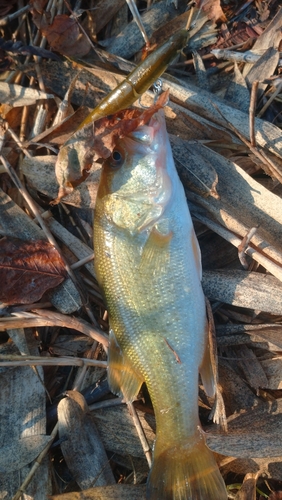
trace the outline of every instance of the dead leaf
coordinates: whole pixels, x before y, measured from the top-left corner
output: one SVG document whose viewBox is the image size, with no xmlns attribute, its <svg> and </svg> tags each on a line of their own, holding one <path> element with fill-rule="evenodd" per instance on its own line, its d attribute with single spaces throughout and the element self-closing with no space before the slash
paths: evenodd
<svg viewBox="0 0 282 500">
<path fill-rule="evenodd" d="M 0 242 L 0 279 L 1 283 L 0 300 L 4 303 L 9 305 L 19 303 L 23 304 L 37 302 L 48 289 L 53 288 L 58 285 L 65 279 L 66 275 L 64 264 L 60 256 L 53 246 L 46 241 L 42 240 L 26 242 L 15 238 L 3 238 Z"/>
<path fill-rule="evenodd" d="M 282 389 L 282 357 L 280 356 L 275 356 L 271 359 L 261 360 L 261 364 L 266 375 L 268 379 L 268 386 L 270 389 L 277 390 Z"/>
<path fill-rule="evenodd" d="M 279 399 L 272 402 L 264 403 L 260 403 L 257 407 L 241 413 L 238 416 L 237 412 L 227 419 L 228 427 L 228 433 L 224 434 L 216 432 L 210 432 L 206 435 L 208 446 L 214 451 L 224 455 L 241 458 L 256 458 L 281 457 L 282 436 L 281 438 L 282 420 L 281 416 L 282 408 L 282 400 Z"/>
<path fill-rule="evenodd" d="M 120 111 L 109 117 L 105 117 L 101 118 L 94 123 L 94 134 L 93 131 L 93 124 L 87 125 L 73 134 L 65 144 L 61 148 L 56 163 L 55 171 L 59 187 L 58 195 L 53 204 L 59 203 L 62 198 L 69 194 L 88 177 L 93 162 L 94 152 L 98 156 L 106 159 L 110 156 L 118 138 L 125 136 L 134 130 L 139 126 L 145 124 L 157 110 L 165 106 L 168 98 L 168 92 L 164 92 L 159 98 L 156 104 L 142 111 L 137 109 L 129 109 Z"/>
<path fill-rule="evenodd" d="M 273 276 L 254 272 L 250 272 L 242 270 L 216 270 L 203 272 L 203 285 L 204 291 L 210 300 L 218 300 L 222 302 L 242 307 L 264 311 L 280 315 L 282 314 L 282 286 L 281 282 Z"/>
<path fill-rule="evenodd" d="M 1 445 L 6 448 L 10 447 L 15 452 L 14 456 L 3 454 L 1 448 L 1 464 L 5 467 L 8 463 L 9 458 L 13 470 L 10 469 L 0 473 L 0 497 L 8 499 L 13 498 L 17 490 L 30 470 L 30 465 L 44 446 L 50 438 L 45 435 L 46 429 L 46 394 L 42 383 L 36 373 L 29 367 L 16 367 L 12 369 L 2 369 L 0 376 L 1 438 Z M 44 461 L 33 477 L 28 491 L 32 494 L 32 498 L 46 498 L 46 493 L 48 489 L 49 480 L 48 461 Z M 14 354 L 14 344 L 10 342 L 1 345 L 6 354 Z M 31 352 L 35 354 L 38 351 L 31 346 L 35 344 L 32 332 L 29 338 L 26 330 L 26 338 Z M 43 374 L 40 366 L 38 370 L 42 378 Z M 5 459 L 8 460 L 5 466 Z"/>
<path fill-rule="evenodd" d="M 128 109 L 120 111 L 109 117 L 105 117 L 98 120 L 94 123 L 94 150 L 97 155 L 105 159 L 110 156 L 116 144 L 117 140 L 131 133 L 138 127 L 146 124 L 155 113 L 160 109 L 165 106 L 168 100 L 169 91 L 165 91 L 158 99 L 156 103 L 149 108 L 143 111 L 136 109 Z"/>
<path fill-rule="evenodd" d="M 1 50 L 6 52 L 11 53 L 22 55 L 26 55 L 31 54 L 53 59 L 54 60 L 60 60 L 59 56 L 45 49 L 40 47 L 36 47 L 32 45 L 26 45 L 21 42 L 17 41 L 10 40 L 6 41 L 6 40 L 0 37 L 0 46 Z"/>
<path fill-rule="evenodd" d="M 44 233 L 24 211 L 6 194 L 0 189 L 0 223 L 6 236 L 13 238 L 15 234 L 23 240 L 27 241 L 42 240 L 44 237 Z M 77 310 L 81 307 L 82 303 L 79 293 L 71 279 L 67 277 L 67 279 L 50 293 L 50 299 L 53 305 L 61 312 L 65 314 L 70 314 Z"/>
<path fill-rule="evenodd" d="M 79 492 L 66 493 L 61 495 L 57 495 L 49 497 L 52 500 L 145 500 L 146 496 L 146 485 L 135 485 L 119 484 L 113 486 L 101 487 L 93 488 Z"/>
<path fill-rule="evenodd" d="M 124 404 L 120 406 L 98 409 L 92 412 L 93 419 L 97 427 L 106 450 L 115 453 L 127 456 L 137 457 L 145 461 L 144 454 L 135 426 L 127 408 Z M 137 410 L 138 417 L 145 432 L 150 447 L 152 446 L 155 438 L 155 420 L 153 416 Z"/>
<path fill-rule="evenodd" d="M 237 346 L 233 349 L 238 365 L 242 371 L 244 378 L 247 382 L 256 392 L 258 395 L 258 388 L 268 388 L 269 386 L 268 380 L 263 368 L 253 350 L 245 345 Z"/>
<path fill-rule="evenodd" d="M 55 97 L 51 94 L 48 94 L 42 91 L 30 88 L 27 88 L 20 85 L 14 84 L 9 84 L 4 82 L 0 82 L 0 102 L 14 106 L 12 107 L 27 106 L 34 104 L 38 100 L 45 99 L 49 99 Z"/>
<path fill-rule="evenodd" d="M 50 436 L 42 435 L 36 435 L 32 436 L 28 436 L 15 440 L 0 448 L 0 474 L 11 473 L 19 470 L 26 465 L 32 462 L 40 453 L 43 450 L 50 440 Z"/>
<path fill-rule="evenodd" d="M 58 192 L 58 182 L 55 173 L 55 168 L 56 156 L 36 156 L 31 158 L 25 157 L 22 164 L 22 170 L 27 180 L 28 185 L 39 192 L 45 194 L 50 199 L 54 199 Z M 75 190 L 70 189 L 71 193 L 64 197 L 64 203 L 79 207 L 94 209 L 95 205 L 101 169 L 101 164 L 94 162 L 86 179 L 78 185 L 77 185 Z"/>
<path fill-rule="evenodd" d="M 111 0 L 99 0 L 95 5 L 95 11 L 93 17 L 93 27 L 92 25 L 93 34 L 97 34 L 105 26 L 122 7 L 124 3 L 124 0 L 115 0 L 114 2 Z"/>
<path fill-rule="evenodd" d="M 17 0 L 1 0 L 0 17 L 5 16 L 13 7 L 17 2 Z"/>
<path fill-rule="evenodd" d="M 196 4 L 198 8 L 202 8 L 203 11 L 207 13 L 209 19 L 215 22 L 220 21 L 224 22 L 227 20 L 225 15 L 222 9 L 220 4 L 220 0 L 196 0 Z"/>
<path fill-rule="evenodd" d="M 95 425 L 91 417 L 84 397 L 78 391 L 68 391 L 67 395 L 68 397 L 61 400 L 58 406 L 58 412 L 59 434 L 62 441 L 61 447 L 64 457 L 71 472 L 79 486 L 83 489 L 88 488 L 95 485 L 100 486 L 115 484 L 114 477 L 110 467 L 109 462 Z"/>
<path fill-rule="evenodd" d="M 30 2 L 31 6 L 35 9 L 40 13 L 42 14 L 44 12 L 44 8 L 46 5 L 48 0 L 30 0 Z"/>
<path fill-rule="evenodd" d="M 256 485 L 258 474 L 256 473 L 249 473 L 245 475 L 245 477 L 242 486 L 239 491 L 236 495 L 235 500 L 256 500 Z"/>
<path fill-rule="evenodd" d="M 41 27 L 42 33 L 47 39 L 52 49 L 66 56 L 77 57 L 83 57 L 88 53 L 91 47 L 90 43 L 84 34 L 80 31 L 79 26 L 75 19 L 70 17 L 65 14 L 56 15 L 52 24 L 48 26 Z"/>
</svg>

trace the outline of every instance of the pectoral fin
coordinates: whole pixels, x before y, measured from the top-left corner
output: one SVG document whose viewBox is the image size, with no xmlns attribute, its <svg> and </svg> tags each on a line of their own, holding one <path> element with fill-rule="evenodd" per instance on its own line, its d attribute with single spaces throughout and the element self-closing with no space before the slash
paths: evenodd
<svg viewBox="0 0 282 500">
<path fill-rule="evenodd" d="M 126 402 L 132 402 L 138 393 L 143 382 L 143 379 L 132 366 L 132 364 L 122 352 L 118 343 L 112 330 L 110 332 L 109 357 L 108 380 L 111 391 L 118 396 L 123 397 Z"/>
<path fill-rule="evenodd" d="M 157 226 L 155 226 L 151 229 L 149 237 L 143 249 L 140 264 L 140 268 L 141 270 L 143 265 L 146 268 L 150 267 L 152 269 L 156 272 L 160 273 L 168 267 L 170 259 L 169 244 L 173 236 L 173 232 L 170 231 L 164 234 L 158 230 Z"/>
</svg>

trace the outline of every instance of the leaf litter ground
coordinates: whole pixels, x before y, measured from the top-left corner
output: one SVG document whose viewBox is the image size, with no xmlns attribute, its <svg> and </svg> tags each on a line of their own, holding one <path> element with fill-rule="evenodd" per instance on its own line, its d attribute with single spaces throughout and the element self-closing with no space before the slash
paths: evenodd
<svg viewBox="0 0 282 500">
<path fill-rule="evenodd" d="M 46 498 L 47 494 L 66 499 L 95 498 L 145 498 L 144 483 L 148 473 L 146 440 L 152 446 L 155 434 L 154 418 L 145 386 L 136 403 L 129 409 L 110 394 L 106 379 L 107 315 L 93 269 L 92 220 L 101 164 L 91 160 L 87 173 L 81 163 L 71 173 L 55 168 L 58 151 L 89 113 L 124 77 L 140 59 L 144 41 L 124 1 L 74 5 L 34 0 L 30 2 L 5 2 L 0 9 L 0 38 L 1 162 L 0 219 L 2 255 L 0 265 L 2 280 L 0 329 L 1 429 L 0 491 L 3 498 Z M 219 389 L 223 398 L 228 426 L 227 434 L 208 420 L 214 402 L 207 399 L 200 385 L 199 400 L 201 421 L 225 479 L 230 498 L 243 499 L 279 498 L 282 482 L 281 432 L 282 346 L 282 236 L 281 180 L 282 176 L 281 104 L 281 11 L 277 2 L 225 2 L 224 13 L 218 1 L 209 0 L 195 16 L 188 47 L 163 78 L 163 88 L 170 92 L 170 101 L 165 110 L 175 161 L 185 189 L 202 251 L 204 291 L 211 303 L 214 316 L 218 350 Z M 158 44 L 187 23 L 186 5 L 179 0 L 178 7 L 162 0 L 153 4 L 137 3 L 151 43 Z M 47 254 L 50 250 L 60 255 L 51 286 Z M 14 244 L 21 249 L 19 261 L 10 253 L 11 271 L 7 271 L 8 246 Z M 152 92 L 145 92 L 141 104 L 148 106 L 154 102 Z M 49 203 L 58 196 L 59 185 L 66 196 L 54 207 Z M 34 295 L 34 275 L 41 280 Z M 81 133 L 82 157 L 86 154 Z"/>
</svg>

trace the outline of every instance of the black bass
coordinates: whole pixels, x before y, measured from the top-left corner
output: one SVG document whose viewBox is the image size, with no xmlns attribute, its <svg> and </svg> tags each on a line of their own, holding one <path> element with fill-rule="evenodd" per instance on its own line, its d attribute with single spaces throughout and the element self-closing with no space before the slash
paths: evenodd
<svg viewBox="0 0 282 500">
<path fill-rule="evenodd" d="M 206 445 L 203 432 L 200 427 L 198 412 L 198 376 L 199 370 L 208 395 L 212 396 L 215 390 L 212 375 L 207 337 L 207 322 L 204 296 L 201 285 L 201 261 L 199 247 L 194 231 L 183 188 L 175 167 L 166 129 L 164 113 L 162 109 L 154 114 L 147 125 L 140 126 L 126 137 L 119 139 L 111 156 L 104 163 L 97 198 L 94 222 L 95 266 L 99 283 L 103 291 L 110 319 L 110 338 L 108 378 L 112 391 L 130 401 L 134 399 L 144 381 L 147 385 L 155 411 L 157 430 L 152 465 L 147 484 L 147 498 L 151 500 L 227 500 L 227 492 L 213 455 Z"/>
</svg>

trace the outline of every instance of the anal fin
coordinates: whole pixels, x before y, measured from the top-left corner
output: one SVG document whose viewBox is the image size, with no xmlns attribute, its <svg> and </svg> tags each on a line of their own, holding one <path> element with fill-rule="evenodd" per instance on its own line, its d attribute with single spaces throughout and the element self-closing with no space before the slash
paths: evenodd
<svg viewBox="0 0 282 500">
<path fill-rule="evenodd" d="M 117 341 L 113 331 L 110 331 L 109 356 L 108 379 L 110 390 L 117 395 L 124 398 L 125 402 L 132 402 L 138 393 L 144 380 L 136 370 L 135 370 L 130 361 L 123 353 Z"/>
<path fill-rule="evenodd" d="M 211 355 L 209 342 L 207 342 L 206 345 L 202 363 L 199 370 L 206 394 L 210 397 L 214 397 L 215 396 L 216 388 L 216 383 L 214 375 L 214 371 L 213 369 Z"/>
<path fill-rule="evenodd" d="M 206 298 L 207 319 L 208 317 L 207 326 L 207 343 L 200 370 L 202 381 L 206 392 L 208 396 L 215 396 L 214 404 L 211 412 L 210 417 L 215 423 L 219 424 L 224 431 L 227 432 L 227 423 L 224 403 L 218 382 L 218 373 L 217 352 L 215 328 L 213 318 L 212 310 L 208 299 Z"/>
</svg>

